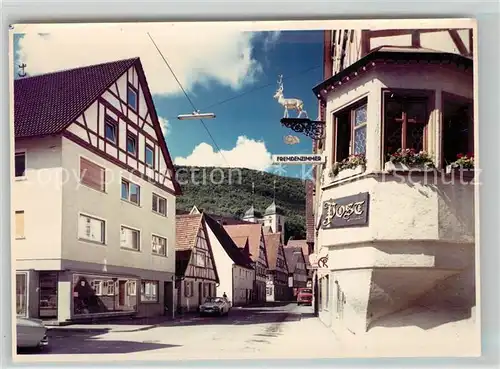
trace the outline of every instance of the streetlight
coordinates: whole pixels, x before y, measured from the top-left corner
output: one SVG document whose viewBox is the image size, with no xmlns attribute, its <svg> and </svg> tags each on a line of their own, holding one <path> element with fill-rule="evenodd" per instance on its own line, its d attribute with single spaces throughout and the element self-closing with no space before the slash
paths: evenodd
<svg viewBox="0 0 500 369">
<path fill-rule="evenodd" d="M 217 116 L 213 113 L 201 113 L 198 111 L 196 111 L 190 114 L 186 114 L 178 115 L 177 119 L 178 118 L 180 120 L 186 120 L 205 119 L 212 119 L 216 117 Z"/>
</svg>

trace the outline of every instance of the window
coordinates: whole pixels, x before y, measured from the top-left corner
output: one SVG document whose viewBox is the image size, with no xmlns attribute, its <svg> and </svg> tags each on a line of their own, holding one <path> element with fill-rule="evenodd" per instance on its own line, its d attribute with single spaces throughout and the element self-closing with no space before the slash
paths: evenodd
<svg viewBox="0 0 500 369">
<path fill-rule="evenodd" d="M 133 87 L 129 85 L 127 91 L 127 104 L 135 111 L 137 111 L 137 90 Z"/>
<path fill-rule="evenodd" d="M 95 295 L 98 296 L 102 295 L 102 288 L 103 282 L 100 280 L 92 280 L 90 283 L 91 286 L 94 291 Z"/>
<path fill-rule="evenodd" d="M 195 258 L 195 265 L 199 267 L 206 267 L 206 257 L 204 253 L 198 251 L 194 254 Z"/>
<path fill-rule="evenodd" d="M 140 250 L 140 231 L 130 228 L 122 226 L 121 228 L 121 232 L 120 245 L 122 248 L 130 249 L 138 251 Z"/>
<path fill-rule="evenodd" d="M 127 133 L 126 145 L 126 149 L 128 153 L 134 156 L 137 156 L 137 137 L 136 135 L 131 133 Z"/>
<path fill-rule="evenodd" d="M 118 125 L 116 121 L 114 121 L 109 115 L 105 115 L 105 138 L 109 141 L 116 144 L 117 142 L 117 129 Z"/>
<path fill-rule="evenodd" d="M 15 235 L 16 239 L 24 239 L 25 237 L 25 222 L 24 211 L 16 211 L 15 214 Z"/>
<path fill-rule="evenodd" d="M 128 201 L 137 205 L 140 205 L 140 186 L 137 185 L 126 180 L 122 179 L 121 198 L 124 200 Z"/>
<path fill-rule="evenodd" d="M 27 273 L 16 273 L 16 312 L 17 316 L 27 316 L 27 300 L 28 296 L 27 291 L 28 291 L 27 284 L 28 283 L 27 278 Z"/>
<path fill-rule="evenodd" d="M 136 296 L 136 294 L 137 286 L 136 281 L 129 280 L 128 282 L 127 280 L 127 294 L 130 296 Z"/>
<path fill-rule="evenodd" d="M 100 191 L 105 192 L 105 168 L 94 163 L 82 157 L 80 159 L 80 182 L 86 186 L 94 189 Z"/>
<path fill-rule="evenodd" d="M 158 195 L 153 193 L 152 196 L 152 211 L 167 217 L 167 200 L 164 198 Z"/>
<path fill-rule="evenodd" d="M 78 237 L 81 239 L 98 243 L 103 244 L 105 243 L 105 221 L 100 219 L 95 218 L 87 215 L 80 214 L 79 218 L 79 222 Z"/>
<path fill-rule="evenodd" d="M 151 166 L 149 167 L 154 167 L 154 150 L 151 146 L 147 145 L 146 144 L 145 151 L 145 157 L 146 165 Z"/>
<path fill-rule="evenodd" d="M 152 253 L 157 255 L 166 256 L 167 254 L 167 239 L 159 236 L 153 235 L 152 238 Z"/>
<path fill-rule="evenodd" d="M 184 293 L 185 297 L 192 297 L 193 295 L 193 282 L 191 281 L 184 281 Z"/>
<path fill-rule="evenodd" d="M 142 281 L 141 284 L 141 302 L 157 302 L 159 301 L 158 290 L 159 282 L 157 281 Z"/>
<path fill-rule="evenodd" d="M 425 130 L 428 120 L 429 113 L 428 106 L 428 97 L 424 95 L 415 93 L 411 95 L 398 95 L 394 93 L 385 91 L 384 96 L 384 146 L 385 162 L 390 154 L 395 152 L 399 149 L 412 149 L 418 152 L 426 148 L 425 138 L 426 134 Z"/>
<path fill-rule="evenodd" d="M 443 158 L 442 162 L 443 168 L 452 163 L 458 159 L 461 155 L 474 156 L 474 140 L 473 105 L 473 101 L 462 97 L 443 92 L 443 101 L 442 148 L 442 152 Z"/>
<path fill-rule="evenodd" d="M 102 295 L 113 296 L 115 295 L 115 282 L 112 280 L 102 281 Z"/>
<path fill-rule="evenodd" d="M 204 299 L 205 297 L 209 297 L 210 295 L 210 284 L 203 284 L 203 295 Z"/>
<path fill-rule="evenodd" d="M 18 152 L 16 153 L 15 154 L 15 176 L 16 178 L 20 178 L 25 177 L 26 173 L 26 153 L 24 152 Z"/>
</svg>

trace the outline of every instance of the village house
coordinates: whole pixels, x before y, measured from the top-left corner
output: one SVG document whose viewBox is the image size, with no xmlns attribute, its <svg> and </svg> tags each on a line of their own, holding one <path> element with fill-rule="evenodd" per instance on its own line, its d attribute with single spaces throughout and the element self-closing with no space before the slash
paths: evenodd
<svg viewBox="0 0 500 369">
<path fill-rule="evenodd" d="M 296 239 L 290 238 L 290 240 L 289 238 L 285 247 L 300 248 L 301 248 L 303 253 L 306 265 L 307 273 L 307 287 L 312 287 L 313 271 L 313 270 L 310 263 L 309 256 L 311 252 L 310 247 L 311 247 L 308 243 L 306 239 Z"/>
<path fill-rule="evenodd" d="M 263 230 L 260 224 L 244 222 L 246 224 L 239 224 L 225 225 L 224 228 L 242 252 L 250 257 L 253 263 L 253 267 L 255 271 L 255 276 L 254 285 L 252 293 L 252 302 L 256 302 L 261 303 L 266 301 L 266 285 L 268 264 L 268 260 Z"/>
<path fill-rule="evenodd" d="M 293 247 L 285 246 L 284 251 L 287 267 L 288 265 L 288 286 L 292 288 L 292 293 L 290 297 L 295 298 L 297 294 L 299 288 L 307 287 L 308 274 L 306 266 L 306 260 L 303 252 L 301 247 Z"/>
<path fill-rule="evenodd" d="M 216 288 L 216 295 L 220 297 L 225 294 L 233 306 L 244 306 L 250 303 L 254 286 L 255 276 L 255 271 L 252 266 L 253 262 L 249 255 L 248 237 L 245 239 L 245 243 L 242 251 L 226 231 L 223 225 L 218 222 L 209 215 L 204 215 L 203 219 L 205 221 L 220 281 Z"/>
<path fill-rule="evenodd" d="M 266 294 L 266 301 L 285 301 L 289 299 L 291 294 L 290 293 L 291 289 L 288 285 L 288 269 L 282 242 L 281 241 L 282 237 L 281 233 L 268 233 L 264 235 L 265 237 L 266 250 L 267 252 L 269 265 L 267 273 Z"/>
<path fill-rule="evenodd" d="M 172 246 L 175 241 L 175 219 L 176 197 L 181 193 L 140 59 L 133 58 L 30 77 L 20 78 L 14 81 L 15 164 L 12 196 L 12 206 L 15 229 L 12 250 L 15 259 L 17 308 L 18 315 L 64 322 L 120 315 L 154 316 L 172 311 L 175 269 L 175 254 Z"/>
<path fill-rule="evenodd" d="M 321 120 L 326 122 L 322 136 L 314 139 L 314 152 L 326 155 L 326 163 L 316 168 L 314 185 L 308 185 L 308 198 L 314 201 L 313 214 L 309 213 L 308 241 L 315 246 L 311 259 L 315 272 L 319 318 L 334 331 L 361 336 L 384 319 L 389 326 L 392 314 L 409 307 L 429 307 L 420 314 L 430 323 L 440 325 L 433 310 L 458 321 L 457 312 L 465 319 L 475 315 L 475 261 L 474 166 L 471 158 L 474 154 L 474 123 L 473 38 L 471 29 L 423 29 L 381 30 L 334 30 L 325 32 L 324 81 L 313 89 L 320 102 Z M 468 334 L 472 338 L 476 334 L 471 330 Z M 311 216 L 315 219 L 313 232 Z"/>
<path fill-rule="evenodd" d="M 197 311 L 200 305 L 204 302 L 207 297 L 214 297 L 216 294 L 216 285 L 220 282 L 217 268 L 206 223 L 203 214 L 187 214 L 176 216 L 176 248 L 175 252 L 176 256 L 176 281 L 175 290 L 176 310 L 179 312 L 186 312 Z"/>
</svg>

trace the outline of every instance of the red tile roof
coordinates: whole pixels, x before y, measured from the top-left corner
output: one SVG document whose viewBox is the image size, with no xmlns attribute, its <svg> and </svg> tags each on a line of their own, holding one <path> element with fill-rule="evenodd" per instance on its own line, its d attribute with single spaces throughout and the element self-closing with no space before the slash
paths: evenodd
<svg viewBox="0 0 500 369">
<path fill-rule="evenodd" d="M 250 223 L 244 224 L 224 225 L 226 231 L 235 241 L 239 245 L 237 239 L 241 239 L 243 236 L 248 238 L 249 247 L 252 260 L 255 262 L 258 261 L 261 236 L 263 235 L 262 227 L 260 224 Z"/>
<path fill-rule="evenodd" d="M 301 248 L 303 254 L 306 261 L 306 265 L 310 268 L 309 257 L 309 247 L 306 240 L 302 239 L 303 240 L 297 240 L 289 239 L 285 248 Z"/>
<path fill-rule="evenodd" d="M 265 238 L 266 248 L 268 259 L 268 265 L 269 263 L 268 270 L 276 270 L 276 265 L 279 248 L 282 246 L 281 241 L 281 233 L 269 233 L 264 235 Z"/>
<path fill-rule="evenodd" d="M 175 243 L 176 250 L 191 250 L 195 247 L 196 243 L 197 236 L 201 226 L 202 214 L 195 214 L 191 215 L 187 214 L 188 215 L 177 215 L 176 218 L 176 245 Z"/>
</svg>

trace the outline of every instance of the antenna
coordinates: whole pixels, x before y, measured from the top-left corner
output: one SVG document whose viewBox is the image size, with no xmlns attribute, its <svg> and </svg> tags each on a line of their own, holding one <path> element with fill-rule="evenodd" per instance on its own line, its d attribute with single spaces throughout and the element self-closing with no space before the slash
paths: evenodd
<svg viewBox="0 0 500 369">
<path fill-rule="evenodd" d="M 17 68 L 21 69 L 21 72 L 18 72 L 18 76 L 21 77 L 25 77 L 27 75 L 25 71 L 25 68 L 28 66 L 24 63 L 21 64 L 17 66 L 19 67 Z"/>
</svg>

